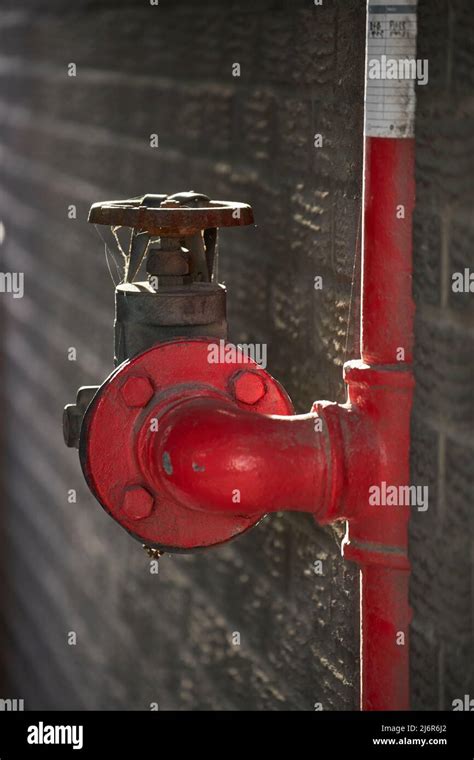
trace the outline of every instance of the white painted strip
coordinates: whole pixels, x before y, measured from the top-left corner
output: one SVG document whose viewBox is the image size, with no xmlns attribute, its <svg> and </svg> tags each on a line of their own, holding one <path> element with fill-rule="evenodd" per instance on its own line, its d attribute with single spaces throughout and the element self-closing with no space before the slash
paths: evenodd
<svg viewBox="0 0 474 760">
<path fill-rule="evenodd" d="M 417 29 L 416 0 L 394 0 L 390 3 L 383 4 L 378 0 L 368 0 L 366 66 L 365 109 L 364 135 L 375 137 L 409 138 L 414 136 L 415 96 L 415 78 L 420 79 L 422 62 L 416 62 L 416 35 Z"/>
</svg>

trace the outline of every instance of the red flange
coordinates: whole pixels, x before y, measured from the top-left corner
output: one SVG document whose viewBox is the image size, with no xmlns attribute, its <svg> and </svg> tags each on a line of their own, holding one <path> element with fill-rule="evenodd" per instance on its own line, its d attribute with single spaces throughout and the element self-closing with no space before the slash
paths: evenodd
<svg viewBox="0 0 474 760">
<path fill-rule="evenodd" d="M 216 342 L 202 339 L 190 340 L 180 339 L 157 345 L 121 365 L 102 385 L 88 409 L 81 430 L 80 454 L 83 471 L 90 488 L 104 509 L 136 539 L 152 547 L 173 551 L 183 551 L 220 544 L 253 527 L 264 516 L 264 512 L 250 515 L 239 514 L 238 502 L 234 513 L 230 514 L 194 510 L 182 504 L 161 486 L 147 466 L 146 452 L 152 447 L 156 436 L 163 436 L 163 419 L 168 412 L 183 403 L 202 398 L 218 400 L 228 406 L 261 415 L 289 415 L 293 413 L 291 401 L 277 381 L 239 349 L 220 353 L 225 362 L 213 363 L 216 353 L 209 350 Z M 162 463 L 165 469 L 173 465 L 165 459 Z"/>
</svg>

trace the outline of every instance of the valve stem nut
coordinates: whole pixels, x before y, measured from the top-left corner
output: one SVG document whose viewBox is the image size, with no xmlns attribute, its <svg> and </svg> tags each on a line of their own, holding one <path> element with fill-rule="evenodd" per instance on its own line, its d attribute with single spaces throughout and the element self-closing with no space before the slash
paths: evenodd
<svg viewBox="0 0 474 760">
<path fill-rule="evenodd" d="M 127 488 L 124 494 L 122 505 L 122 510 L 128 519 L 135 520 L 141 520 L 150 516 L 154 505 L 154 497 L 147 489 L 140 485 L 135 485 Z"/>
<path fill-rule="evenodd" d="M 256 371 L 242 370 L 234 375 L 231 379 L 231 389 L 237 401 L 249 405 L 254 405 L 264 397 L 267 389 L 263 379 Z"/>
</svg>

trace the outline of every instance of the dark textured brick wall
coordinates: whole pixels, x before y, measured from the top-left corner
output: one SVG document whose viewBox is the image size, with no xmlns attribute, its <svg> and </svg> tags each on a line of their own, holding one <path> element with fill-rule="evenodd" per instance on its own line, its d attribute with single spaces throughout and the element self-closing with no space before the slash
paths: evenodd
<svg viewBox="0 0 474 760">
<path fill-rule="evenodd" d="M 414 613 L 412 645 L 412 691 L 414 708 L 452 709 L 452 700 L 474 692 L 473 589 L 474 405 L 474 293 L 452 293 L 452 274 L 468 268 L 474 272 L 474 49 L 472 43 L 474 6 L 466 0 L 420 0 L 418 56 L 429 59 L 430 83 L 417 89 L 417 201 L 414 232 L 414 293 L 417 306 L 415 366 L 417 384 L 413 420 L 412 474 L 414 482 L 430 485 L 430 507 L 426 513 L 414 512 L 411 533 L 412 582 L 411 590 Z"/>
<path fill-rule="evenodd" d="M 100 2 L 41 2 L 1 11 L 0 106 L 2 165 L 0 207 L 6 231 L 1 267 L 25 272 L 25 299 L 2 298 L 2 343 L 4 536 L 3 664 L 9 692 L 25 698 L 27 708 L 146 708 L 156 700 L 162 709 L 312 709 L 316 701 L 326 709 L 352 709 L 357 703 L 357 574 L 340 560 L 339 539 L 332 529 L 318 530 L 309 516 L 276 516 L 236 543 L 201 555 L 164 558 L 155 577 L 142 550 L 103 513 L 84 486 L 76 452 L 64 448 L 60 424 L 62 404 L 71 400 L 78 384 L 102 381 L 112 367 L 113 290 L 97 235 L 84 221 L 91 201 L 192 188 L 220 197 L 248 201 L 254 205 L 258 228 L 221 234 L 221 272 L 229 288 L 231 338 L 268 343 L 269 369 L 285 383 L 301 412 L 317 397 L 342 397 L 341 381 L 360 196 L 364 26 L 364 2 L 325 3 L 323 9 L 301 2 L 194 3 Z M 312 287 L 317 273 L 325 277 L 322 297 Z M 312 146 L 316 131 L 326 136 L 323 149 Z M 67 219 L 68 204 L 77 204 L 78 220 Z M 149 148 L 149 134 L 159 133 L 159 149 Z M 322 559 L 324 576 L 314 575 L 313 562 Z M 67 645 L 68 631 L 77 631 L 77 646 Z M 66 76 L 69 62 L 77 64 L 77 78 Z M 69 346 L 77 348 L 77 362 L 66 360 Z M 77 488 L 77 504 L 68 504 L 67 492 Z M 232 632 L 241 632 L 241 647 L 232 646 Z M 233 62 L 241 63 L 241 78 L 232 77 Z"/>
<path fill-rule="evenodd" d="M 157 701 L 162 709 L 314 709 L 354 709 L 358 699 L 358 583 L 356 570 L 340 560 L 340 536 L 334 529 L 318 529 L 307 515 L 275 516 L 238 541 L 208 553 L 163 558 L 158 576 L 152 575 L 143 551 L 102 512 L 85 488 L 76 454 L 63 446 L 60 424 L 62 403 L 72 400 L 78 384 L 99 382 L 111 369 L 113 291 L 97 236 L 84 222 L 91 201 L 188 188 L 253 203 L 259 227 L 222 234 L 221 272 L 229 288 L 229 312 L 232 340 L 268 342 L 269 370 L 283 381 L 301 412 L 316 398 L 342 398 L 341 362 L 356 353 L 357 332 L 347 318 L 357 307 L 357 287 L 350 302 L 360 205 L 363 66 L 365 2 L 341 0 L 314 9 L 310 2 L 160 2 L 158 8 L 135 2 L 42 0 L 20 6 L 4 1 L 1 12 L 0 97 L 0 215 L 6 230 L 0 253 L 1 269 L 25 272 L 25 299 L 1 298 L 2 479 L 1 646 L 4 695 L 23 697 L 28 708 L 145 709 Z M 472 301 L 449 295 L 449 271 L 472 255 L 472 221 L 467 213 L 470 157 L 464 120 L 471 73 L 466 30 L 466 4 L 421 2 L 421 40 L 437 83 L 419 94 L 418 199 L 415 246 L 418 386 L 414 417 L 413 479 L 430 484 L 438 506 L 415 517 L 412 531 L 414 628 L 413 685 L 415 707 L 445 706 L 451 694 L 466 693 L 471 624 L 468 512 L 472 496 L 469 367 L 472 355 Z M 312 290 L 317 273 L 325 278 L 322 294 Z M 324 133 L 324 148 L 313 148 L 314 133 Z M 159 133 L 159 149 L 149 148 L 149 134 Z M 77 78 L 67 78 L 67 63 L 77 64 Z M 313 574 L 313 562 L 323 560 L 323 577 Z M 231 77 L 232 62 L 241 63 L 241 78 Z M 67 219 L 68 205 L 77 205 L 77 220 Z M 77 348 L 77 362 L 66 360 L 69 346 Z M 232 632 L 241 632 L 241 647 L 232 645 Z M 70 488 L 77 490 L 77 504 L 67 503 Z M 77 645 L 68 646 L 69 631 L 77 632 Z"/>
</svg>

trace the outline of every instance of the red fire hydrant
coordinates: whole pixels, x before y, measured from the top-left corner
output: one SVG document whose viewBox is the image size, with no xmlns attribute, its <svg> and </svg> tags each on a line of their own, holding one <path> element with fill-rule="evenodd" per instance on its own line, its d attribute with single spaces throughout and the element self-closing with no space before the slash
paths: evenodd
<svg viewBox="0 0 474 760">
<path fill-rule="evenodd" d="M 102 507 L 127 531 L 146 546 L 168 552 L 183 552 L 228 542 L 258 523 L 266 513 L 282 510 L 310 511 L 319 523 L 348 520 L 348 528 L 343 548 L 344 556 L 358 562 L 362 569 L 362 603 L 373 639 L 365 641 L 367 656 L 373 659 L 374 675 L 364 686 L 367 708 L 403 706 L 407 700 L 406 655 L 396 643 L 397 631 L 407 631 L 410 613 L 405 599 L 408 575 L 407 538 L 408 506 L 370 506 L 368 496 L 371 485 L 384 482 L 399 486 L 408 482 L 408 444 L 412 383 L 410 364 L 372 362 L 365 357 L 345 365 L 344 376 L 349 390 L 346 404 L 318 401 L 307 415 L 294 415 L 290 399 L 277 380 L 239 348 L 226 343 L 225 289 L 214 280 L 217 227 L 250 224 L 254 220 L 249 205 L 212 201 L 198 193 L 181 193 L 174 196 L 155 196 L 93 205 L 90 215 L 91 222 L 111 227 L 118 241 L 118 227 L 132 228 L 124 280 L 116 289 L 116 368 L 100 387 L 79 389 L 77 403 L 65 408 L 65 433 L 67 444 L 78 446 L 83 471 L 90 488 Z M 149 277 L 138 283 L 135 278 L 144 262 Z M 394 612 L 388 621 L 386 605 Z"/>
</svg>

